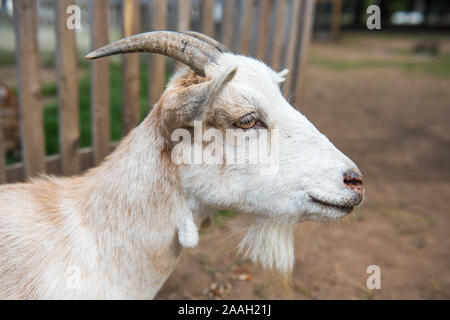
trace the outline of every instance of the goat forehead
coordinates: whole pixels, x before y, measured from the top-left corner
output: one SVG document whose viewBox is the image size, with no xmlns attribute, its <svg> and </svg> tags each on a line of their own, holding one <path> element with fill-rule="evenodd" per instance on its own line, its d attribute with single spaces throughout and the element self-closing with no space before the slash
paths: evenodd
<svg viewBox="0 0 450 320">
<path fill-rule="evenodd" d="M 261 61 L 245 56 L 226 53 L 219 57 L 216 64 L 212 64 L 208 67 L 207 72 L 213 78 L 219 76 L 229 68 L 238 67 L 236 75 L 230 83 L 224 90 L 222 97 L 229 100 L 225 104 L 233 105 L 255 107 L 264 112 L 267 120 L 278 128 L 296 131 L 302 130 L 317 131 L 313 125 L 299 112 L 292 107 L 285 99 L 280 89 L 279 84 L 284 78 Z"/>
<path fill-rule="evenodd" d="M 220 56 L 217 61 L 217 64 L 211 64 L 209 70 L 213 76 L 217 76 L 221 74 L 229 68 L 237 67 L 238 71 L 233 81 L 236 83 L 240 83 L 254 86 L 266 89 L 272 89 L 277 88 L 277 84 L 280 80 L 280 76 L 264 63 L 253 58 L 245 56 L 226 53 Z"/>
<path fill-rule="evenodd" d="M 230 105 L 254 107 L 265 110 L 266 115 L 271 117 L 271 113 L 277 109 L 283 108 L 285 101 L 278 84 L 281 80 L 281 77 L 269 67 L 262 62 L 253 58 L 240 55 L 228 54 L 223 54 L 218 59 L 216 64 L 212 64 L 208 67 L 207 72 L 211 78 L 217 77 L 230 68 L 237 67 L 237 72 L 234 78 L 225 88 L 221 96 L 227 100 L 226 104 Z"/>
</svg>

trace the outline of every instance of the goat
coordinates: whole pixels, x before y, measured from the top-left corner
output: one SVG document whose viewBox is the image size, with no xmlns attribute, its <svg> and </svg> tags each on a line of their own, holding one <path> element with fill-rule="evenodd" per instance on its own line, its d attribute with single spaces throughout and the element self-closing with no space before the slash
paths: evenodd
<svg viewBox="0 0 450 320">
<path fill-rule="evenodd" d="M 198 245 L 198 225 L 219 209 L 232 210 L 240 214 L 250 214 L 257 217 L 239 248 L 257 263 L 285 274 L 290 274 L 294 263 L 293 230 L 299 222 L 309 220 L 320 221 L 338 219 L 347 214 L 363 200 L 362 176 L 355 164 L 343 154 L 302 115 L 285 100 L 279 87 L 283 77 L 258 60 L 229 52 L 227 48 L 207 36 L 191 32 L 185 33 L 155 31 L 136 35 L 111 43 L 87 55 L 88 60 L 121 53 L 148 52 L 166 55 L 186 64 L 174 74 L 158 102 L 141 124 L 124 137 L 115 150 L 98 166 L 79 176 L 33 178 L 30 182 L 0 186 L 0 298 L 25 299 L 46 299 L 51 298 L 142 299 L 153 298 L 174 269 L 183 249 Z M 204 125 L 202 130 L 213 129 L 220 134 L 231 129 L 252 142 L 260 134 L 267 134 L 271 146 L 276 145 L 278 151 L 278 167 L 275 173 L 262 175 L 260 170 L 265 164 L 224 162 L 220 164 L 202 163 L 186 164 L 173 161 L 172 153 L 178 145 L 173 138 L 174 130 L 183 129 L 193 133 L 198 122 Z M 246 146 L 236 145 L 233 150 L 247 158 Z M 195 140 L 183 141 L 195 147 Z"/>
</svg>

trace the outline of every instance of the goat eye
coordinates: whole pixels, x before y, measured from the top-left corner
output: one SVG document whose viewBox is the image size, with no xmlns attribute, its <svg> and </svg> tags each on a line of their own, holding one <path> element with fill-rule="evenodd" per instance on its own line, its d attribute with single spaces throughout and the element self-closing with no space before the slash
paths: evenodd
<svg viewBox="0 0 450 320">
<path fill-rule="evenodd" d="M 255 126 L 257 122 L 253 115 L 247 115 L 236 121 L 234 125 L 239 128 L 244 129 L 249 129 Z"/>
</svg>

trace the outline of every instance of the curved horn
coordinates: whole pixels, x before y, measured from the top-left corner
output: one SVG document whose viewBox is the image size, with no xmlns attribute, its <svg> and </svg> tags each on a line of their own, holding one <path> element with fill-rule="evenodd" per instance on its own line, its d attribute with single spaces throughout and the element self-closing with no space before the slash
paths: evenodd
<svg viewBox="0 0 450 320">
<path fill-rule="evenodd" d="M 117 54 L 141 52 L 150 52 L 164 55 L 175 59 L 187 65 L 196 73 L 205 77 L 205 66 L 216 58 L 214 57 L 221 53 L 217 49 L 208 43 L 186 34 L 176 32 L 164 31 L 155 31 L 153 32 L 143 33 L 131 36 L 114 42 L 98 49 L 88 54 L 85 58 L 90 59 L 94 59 Z"/>
<path fill-rule="evenodd" d="M 231 52 L 226 46 L 212 38 L 204 34 L 198 32 L 192 31 L 185 31 L 183 33 L 201 40 L 206 42 L 213 46 L 218 50 L 223 53 L 226 52 Z"/>
</svg>

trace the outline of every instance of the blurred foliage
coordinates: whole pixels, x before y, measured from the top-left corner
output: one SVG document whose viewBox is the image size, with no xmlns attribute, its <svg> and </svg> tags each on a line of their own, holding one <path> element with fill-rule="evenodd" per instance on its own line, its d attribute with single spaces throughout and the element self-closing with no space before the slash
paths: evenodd
<svg viewBox="0 0 450 320">
<path fill-rule="evenodd" d="M 234 212 L 225 210 L 221 210 L 221 211 L 216 212 L 213 217 L 213 224 L 216 226 L 221 227 L 219 228 L 224 227 L 227 220 L 235 216 L 237 214 Z"/>
<path fill-rule="evenodd" d="M 13 51 L 9 50 L 5 50 L 0 48 L 0 66 L 10 65 L 14 65 L 15 63 L 15 54 Z"/>
</svg>

